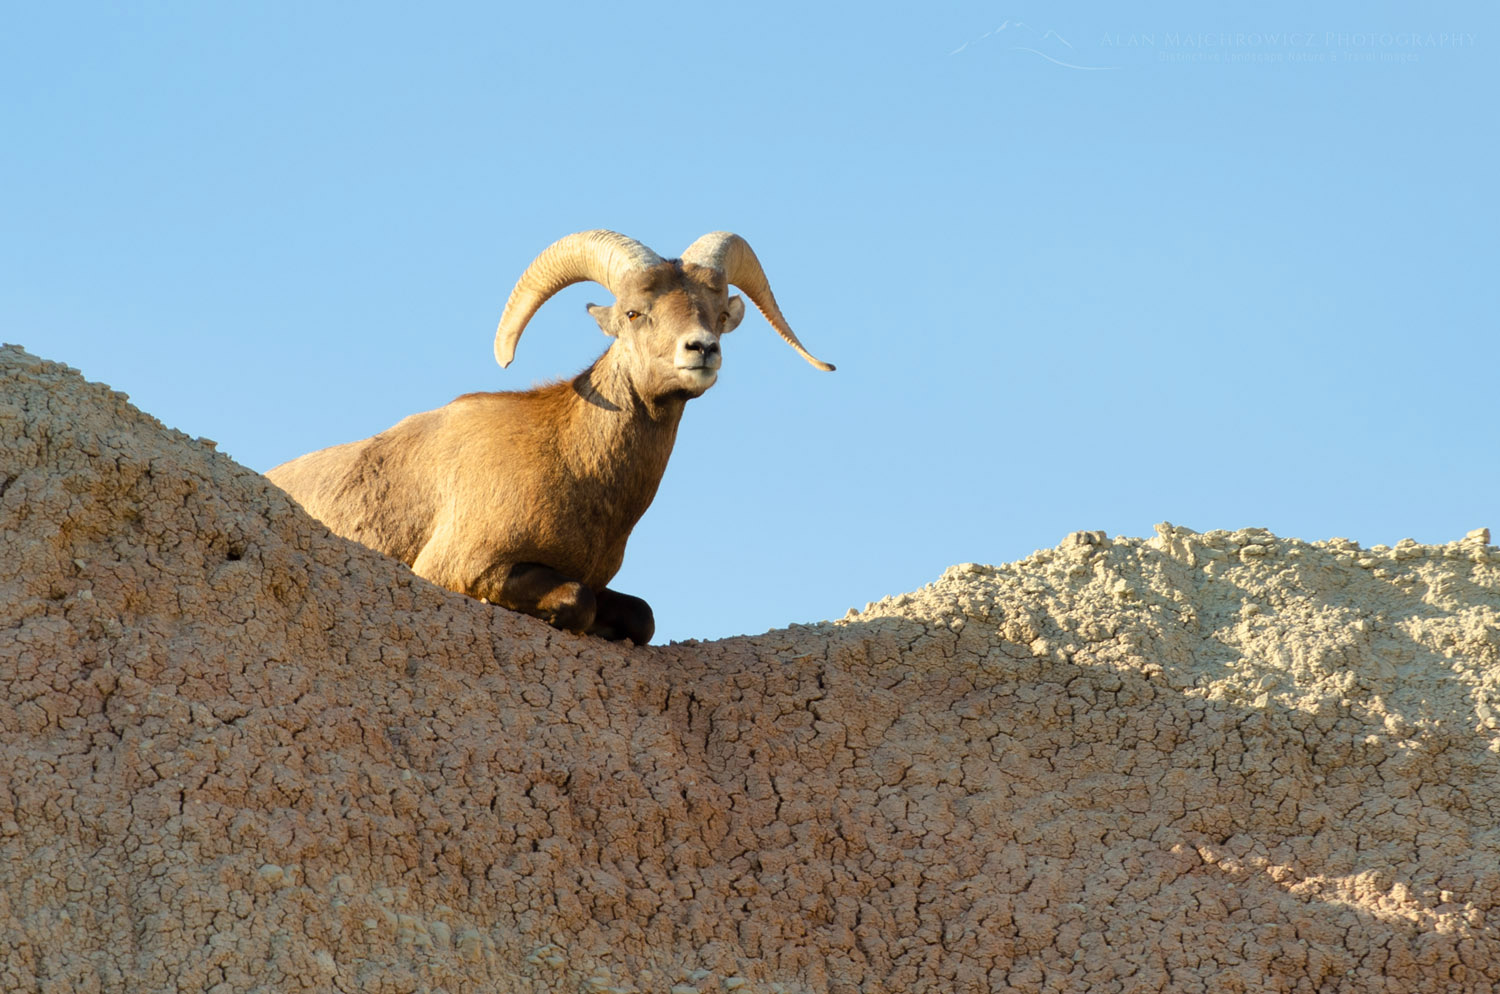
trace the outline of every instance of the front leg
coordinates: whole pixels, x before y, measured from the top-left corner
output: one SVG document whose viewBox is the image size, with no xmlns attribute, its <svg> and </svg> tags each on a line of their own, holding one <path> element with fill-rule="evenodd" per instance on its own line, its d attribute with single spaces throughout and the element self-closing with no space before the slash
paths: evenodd
<svg viewBox="0 0 1500 994">
<path fill-rule="evenodd" d="M 642 599 L 605 588 L 596 594 L 584 584 L 551 567 L 535 563 L 521 563 L 512 566 L 494 596 L 488 598 L 492 603 L 537 617 L 558 628 L 611 640 L 629 639 L 639 646 L 648 643 L 654 633 L 654 615 L 648 603 Z"/>
<path fill-rule="evenodd" d="M 558 628 L 579 633 L 591 632 L 595 623 L 598 602 L 593 592 L 584 584 L 550 567 L 535 563 L 519 563 L 510 567 L 504 579 L 497 588 L 490 584 L 487 599 L 500 606 L 537 617 Z"/>
<path fill-rule="evenodd" d="M 648 603 L 640 598 L 605 588 L 596 593 L 597 611 L 588 633 L 609 640 L 629 639 L 637 645 L 647 644 L 654 633 L 654 615 Z"/>
</svg>

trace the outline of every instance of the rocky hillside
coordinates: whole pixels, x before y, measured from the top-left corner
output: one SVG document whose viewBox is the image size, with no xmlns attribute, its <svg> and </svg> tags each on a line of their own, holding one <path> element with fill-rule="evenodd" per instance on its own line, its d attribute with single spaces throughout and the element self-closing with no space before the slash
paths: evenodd
<svg viewBox="0 0 1500 994">
<path fill-rule="evenodd" d="M 1444 547 L 1304 543 L 1253 530 L 1199 534 L 1164 524 L 1145 542 L 1082 532 L 1015 565 L 953 567 L 938 582 L 841 620 L 718 642 L 637 648 L 571 636 L 430 586 L 393 561 L 330 535 L 258 475 L 132 408 L 122 395 L 10 347 L 0 361 L 0 990 L 106 992 L 959 991 L 1495 991 L 1500 980 L 1500 555 L 1482 530 Z"/>
</svg>

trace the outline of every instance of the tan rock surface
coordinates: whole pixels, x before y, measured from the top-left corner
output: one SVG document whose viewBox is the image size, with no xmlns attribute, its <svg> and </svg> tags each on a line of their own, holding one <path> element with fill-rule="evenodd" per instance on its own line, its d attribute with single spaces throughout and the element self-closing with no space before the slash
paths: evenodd
<svg viewBox="0 0 1500 994">
<path fill-rule="evenodd" d="M 954 567 L 937 583 L 834 622 L 712 643 L 633 648 L 572 636 L 429 586 L 395 563 L 326 533 L 258 475 L 134 410 L 121 395 L 8 347 L 0 359 L 0 987 L 8 991 L 1158 991 L 1495 991 L 1500 975 L 1500 554 L 1481 533 L 1447 546 L 1362 550 L 1350 542 L 1304 543 L 1256 531 L 1198 534 L 1166 526 L 1146 542 L 1081 533 L 1016 565 Z"/>
</svg>

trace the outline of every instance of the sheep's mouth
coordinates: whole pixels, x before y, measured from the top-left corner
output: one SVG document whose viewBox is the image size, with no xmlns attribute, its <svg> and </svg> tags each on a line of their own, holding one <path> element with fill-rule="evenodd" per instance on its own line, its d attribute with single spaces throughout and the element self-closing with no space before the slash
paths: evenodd
<svg viewBox="0 0 1500 994">
<path fill-rule="evenodd" d="M 696 366 L 677 366 L 679 389 L 683 391 L 690 396 L 698 396 L 712 387 L 717 381 L 717 368 L 706 365 Z"/>
</svg>

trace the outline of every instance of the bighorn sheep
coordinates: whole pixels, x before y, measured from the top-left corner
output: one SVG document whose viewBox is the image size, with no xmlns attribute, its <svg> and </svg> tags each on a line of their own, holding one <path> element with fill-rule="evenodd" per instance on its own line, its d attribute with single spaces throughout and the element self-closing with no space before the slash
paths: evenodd
<svg viewBox="0 0 1500 994">
<path fill-rule="evenodd" d="M 439 409 L 411 416 L 372 438 L 316 451 L 276 467 L 266 475 L 333 531 L 405 562 L 419 575 L 456 591 L 543 619 L 561 629 L 647 643 L 654 632 L 654 617 L 646 601 L 607 588 L 622 563 L 627 538 L 657 492 L 686 402 L 712 387 L 721 364 L 720 337 L 737 327 L 746 312 L 740 296 L 728 296 L 729 285 L 740 287 L 787 343 L 819 370 L 835 368 L 808 354 L 784 319 L 755 253 L 739 235 L 716 231 L 697 240 L 676 260 L 664 260 L 644 245 L 613 231 L 597 230 L 566 236 L 543 251 L 525 270 L 510 295 L 496 333 L 495 357 L 508 367 L 523 329 L 546 300 L 569 284 L 594 280 L 615 296 L 613 305 L 587 307 L 605 334 L 616 339 L 595 363 L 575 377 L 525 391 L 466 394 Z"/>
</svg>

